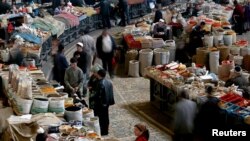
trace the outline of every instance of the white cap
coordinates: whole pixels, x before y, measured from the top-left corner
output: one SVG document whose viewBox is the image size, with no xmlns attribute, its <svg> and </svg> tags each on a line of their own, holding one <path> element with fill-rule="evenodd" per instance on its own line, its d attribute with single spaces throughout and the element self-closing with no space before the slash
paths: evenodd
<svg viewBox="0 0 250 141">
<path fill-rule="evenodd" d="M 159 22 L 164 22 L 164 20 L 162 19 L 160 19 Z"/>
<path fill-rule="evenodd" d="M 76 44 L 79 45 L 81 47 L 83 47 L 83 43 L 79 42 Z"/>
</svg>

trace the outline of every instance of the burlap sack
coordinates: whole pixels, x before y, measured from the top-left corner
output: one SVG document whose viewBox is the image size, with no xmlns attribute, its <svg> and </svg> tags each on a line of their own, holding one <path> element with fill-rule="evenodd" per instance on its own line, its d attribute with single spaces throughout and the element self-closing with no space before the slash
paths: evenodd
<svg viewBox="0 0 250 141">
<path fill-rule="evenodd" d="M 229 78 L 231 69 L 233 69 L 235 66 L 234 61 L 222 61 L 222 64 L 219 66 L 218 71 L 219 79 L 225 80 Z"/>
<path fill-rule="evenodd" d="M 248 71 L 250 71 L 250 55 L 245 55 L 243 58 L 243 68 Z"/>
<path fill-rule="evenodd" d="M 136 50 L 131 50 L 127 52 L 125 56 L 125 74 L 128 74 L 129 65 L 129 61 L 133 60 L 137 60 L 138 58 L 138 51 Z"/>
<path fill-rule="evenodd" d="M 228 59 L 228 57 L 230 53 L 230 49 L 228 47 L 224 46 L 216 48 L 220 51 L 220 62 L 221 62 Z"/>
<path fill-rule="evenodd" d="M 208 57 L 209 59 L 209 53 L 210 51 L 206 49 L 208 48 L 197 48 L 196 51 L 197 52 L 196 55 L 196 64 L 198 64 L 204 66 L 208 66 L 208 61 L 209 63 Z"/>
</svg>

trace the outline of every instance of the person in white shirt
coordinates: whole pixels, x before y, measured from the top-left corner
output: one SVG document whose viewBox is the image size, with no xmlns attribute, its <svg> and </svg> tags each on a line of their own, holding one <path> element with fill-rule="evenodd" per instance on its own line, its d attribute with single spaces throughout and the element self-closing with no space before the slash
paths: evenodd
<svg viewBox="0 0 250 141">
<path fill-rule="evenodd" d="M 110 77 L 111 78 L 113 78 L 113 67 L 112 62 L 114 55 L 116 47 L 116 44 L 112 36 L 109 34 L 107 29 L 104 29 L 101 35 L 97 38 L 96 46 L 97 52 L 97 56 L 102 60 L 103 68 L 107 71 L 108 69 Z"/>
</svg>

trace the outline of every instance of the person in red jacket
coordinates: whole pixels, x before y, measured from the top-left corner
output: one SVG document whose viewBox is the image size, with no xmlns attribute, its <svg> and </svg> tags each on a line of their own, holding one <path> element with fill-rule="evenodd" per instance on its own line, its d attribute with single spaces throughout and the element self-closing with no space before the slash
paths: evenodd
<svg viewBox="0 0 250 141">
<path fill-rule="evenodd" d="M 148 141 L 149 137 L 149 131 L 146 126 L 140 123 L 141 124 L 136 124 L 134 127 L 134 133 L 137 137 L 135 141 Z"/>
</svg>

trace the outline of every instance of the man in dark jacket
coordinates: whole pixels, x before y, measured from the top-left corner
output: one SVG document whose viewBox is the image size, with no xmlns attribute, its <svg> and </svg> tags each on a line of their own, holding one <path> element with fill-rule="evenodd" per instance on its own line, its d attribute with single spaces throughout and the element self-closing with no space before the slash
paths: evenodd
<svg viewBox="0 0 250 141">
<path fill-rule="evenodd" d="M 128 0 L 119 0 L 118 6 L 121 14 L 121 26 L 126 26 L 126 24 L 130 24 L 129 8 L 127 1 Z M 127 22 L 126 20 L 127 18 Z"/>
<path fill-rule="evenodd" d="M 155 23 L 159 22 L 160 19 L 163 19 L 163 14 L 162 13 L 159 5 L 156 5 L 156 9 L 155 13 L 154 22 Z"/>
<path fill-rule="evenodd" d="M 100 5 L 100 13 L 102 17 L 103 28 L 111 28 L 110 17 L 110 4 L 108 0 L 101 0 Z"/>
<path fill-rule="evenodd" d="M 106 71 L 102 69 L 98 71 L 97 76 L 98 80 L 95 97 L 95 104 L 94 108 L 95 116 L 98 116 L 99 118 L 100 125 L 101 129 L 101 135 L 108 135 L 109 123 L 109 106 L 115 104 L 113 93 L 113 86 L 111 82 L 109 80 L 105 79 L 106 73 Z"/>
<path fill-rule="evenodd" d="M 60 44 L 58 47 L 58 51 L 56 55 L 55 54 L 54 63 L 54 71 L 53 69 L 54 75 L 54 79 L 62 85 L 64 85 L 64 78 L 65 72 L 69 65 L 64 54 L 64 46 Z"/>
<path fill-rule="evenodd" d="M 97 39 L 96 46 L 97 50 L 97 54 L 98 56 L 102 61 L 103 67 L 104 69 L 109 71 L 109 74 L 112 79 L 113 77 L 113 72 L 112 59 L 113 59 L 116 47 L 115 41 L 114 40 L 112 36 L 108 33 L 107 29 L 105 29 L 104 31 L 103 29 L 102 35 L 100 35 Z"/>
<path fill-rule="evenodd" d="M 82 49 L 84 48 L 83 43 L 79 42 L 76 44 L 77 50 L 78 51 L 75 51 L 73 56 L 75 57 L 73 58 L 76 58 L 78 62 L 77 64 L 79 68 L 83 71 L 84 74 L 86 74 L 89 64 L 88 66 L 89 61 L 87 60 L 91 58 L 89 58 L 90 56 Z"/>
</svg>

